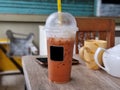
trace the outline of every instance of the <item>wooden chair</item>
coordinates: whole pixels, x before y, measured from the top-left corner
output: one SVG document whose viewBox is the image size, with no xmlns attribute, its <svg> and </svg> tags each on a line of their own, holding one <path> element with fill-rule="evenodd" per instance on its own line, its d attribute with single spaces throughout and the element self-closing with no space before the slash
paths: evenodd
<svg viewBox="0 0 120 90">
<path fill-rule="evenodd" d="M 107 48 L 113 47 L 114 46 L 115 38 L 115 23 L 113 19 L 104 18 L 96 17 L 87 17 L 83 18 L 76 18 L 77 24 L 77 25 L 79 29 L 76 33 L 76 38 L 75 53 L 78 54 L 79 52 L 79 47 L 82 47 L 84 44 L 84 40 L 91 39 L 96 39 L 107 40 L 108 44 Z"/>
</svg>

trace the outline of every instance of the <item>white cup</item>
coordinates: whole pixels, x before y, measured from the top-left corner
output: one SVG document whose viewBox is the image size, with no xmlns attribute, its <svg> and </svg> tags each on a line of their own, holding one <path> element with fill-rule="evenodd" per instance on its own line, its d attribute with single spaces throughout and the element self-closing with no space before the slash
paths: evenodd
<svg viewBox="0 0 120 90">
<path fill-rule="evenodd" d="M 94 59 L 97 65 L 104 70 L 109 74 L 116 77 L 120 77 L 120 56 L 116 55 L 113 51 L 112 53 L 111 50 L 107 50 L 103 48 L 101 48 L 99 47 L 96 51 L 94 57 Z M 104 66 L 103 67 L 100 63 L 99 65 L 98 59 L 98 55 L 101 50 L 105 50 L 104 54 L 103 52 L 103 58 L 102 56 Z"/>
</svg>

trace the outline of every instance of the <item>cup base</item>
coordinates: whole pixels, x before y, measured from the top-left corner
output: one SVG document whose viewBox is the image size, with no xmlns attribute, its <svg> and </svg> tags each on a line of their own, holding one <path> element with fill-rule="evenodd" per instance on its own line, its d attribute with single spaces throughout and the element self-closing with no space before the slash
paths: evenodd
<svg viewBox="0 0 120 90">
<path fill-rule="evenodd" d="M 63 84 L 69 82 L 70 82 L 71 79 L 64 81 L 60 82 L 62 81 L 56 81 L 49 79 L 49 81 L 57 84 Z"/>
<path fill-rule="evenodd" d="M 119 78 L 120 78 L 120 74 L 118 75 L 117 75 L 107 72 L 109 74 L 114 77 Z"/>
</svg>

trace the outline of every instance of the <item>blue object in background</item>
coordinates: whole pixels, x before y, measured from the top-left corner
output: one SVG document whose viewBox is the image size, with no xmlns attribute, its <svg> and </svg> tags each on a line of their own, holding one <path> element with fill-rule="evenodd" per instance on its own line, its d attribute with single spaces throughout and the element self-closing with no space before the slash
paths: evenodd
<svg viewBox="0 0 120 90">
<path fill-rule="evenodd" d="M 33 14 L 44 15 L 48 15 L 52 13 L 57 11 L 57 0 L 0 0 L 0 13 L 3 14 Z M 94 5 L 96 0 L 62 0 L 62 11 L 64 12 L 68 12 L 74 15 L 75 16 L 95 16 L 96 12 L 95 14 L 95 5 Z"/>
</svg>

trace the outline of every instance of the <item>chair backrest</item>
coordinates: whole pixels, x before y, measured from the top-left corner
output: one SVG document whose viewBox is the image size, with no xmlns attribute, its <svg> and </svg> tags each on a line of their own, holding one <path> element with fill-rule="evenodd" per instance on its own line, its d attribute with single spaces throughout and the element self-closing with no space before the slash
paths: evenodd
<svg viewBox="0 0 120 90">
<path fill-rule="evenodd" d="M 10 30 L 7 30 L 6 34 L 7 36 L 10 40 L 10 46 L 9 44 L 10 48 L 9 46 L 8 56 L 20 56 L 29 55 L 30 53 L 30 47 L 32 44 L 34 34 L 33 33 L 27 34 L 29 35 L 19 33 L 15 33 Z"/>
<path fill-rule="evenodd" d="M 113 47 L 115 42 L 115 21 L 112 19 L 97 17 L 87 17 L 83 18 L 76 18 L 77 24 L 77 25 L 79 29 L 76 33 L 76 40 L 75 51 L 77 55 L 79 52 L 79 47 L 82 47 L 84 45 L 84 41 L 88 39 L 96 39 L 107 40 L 108 43 L 107 48 Z"/>
</svg>

